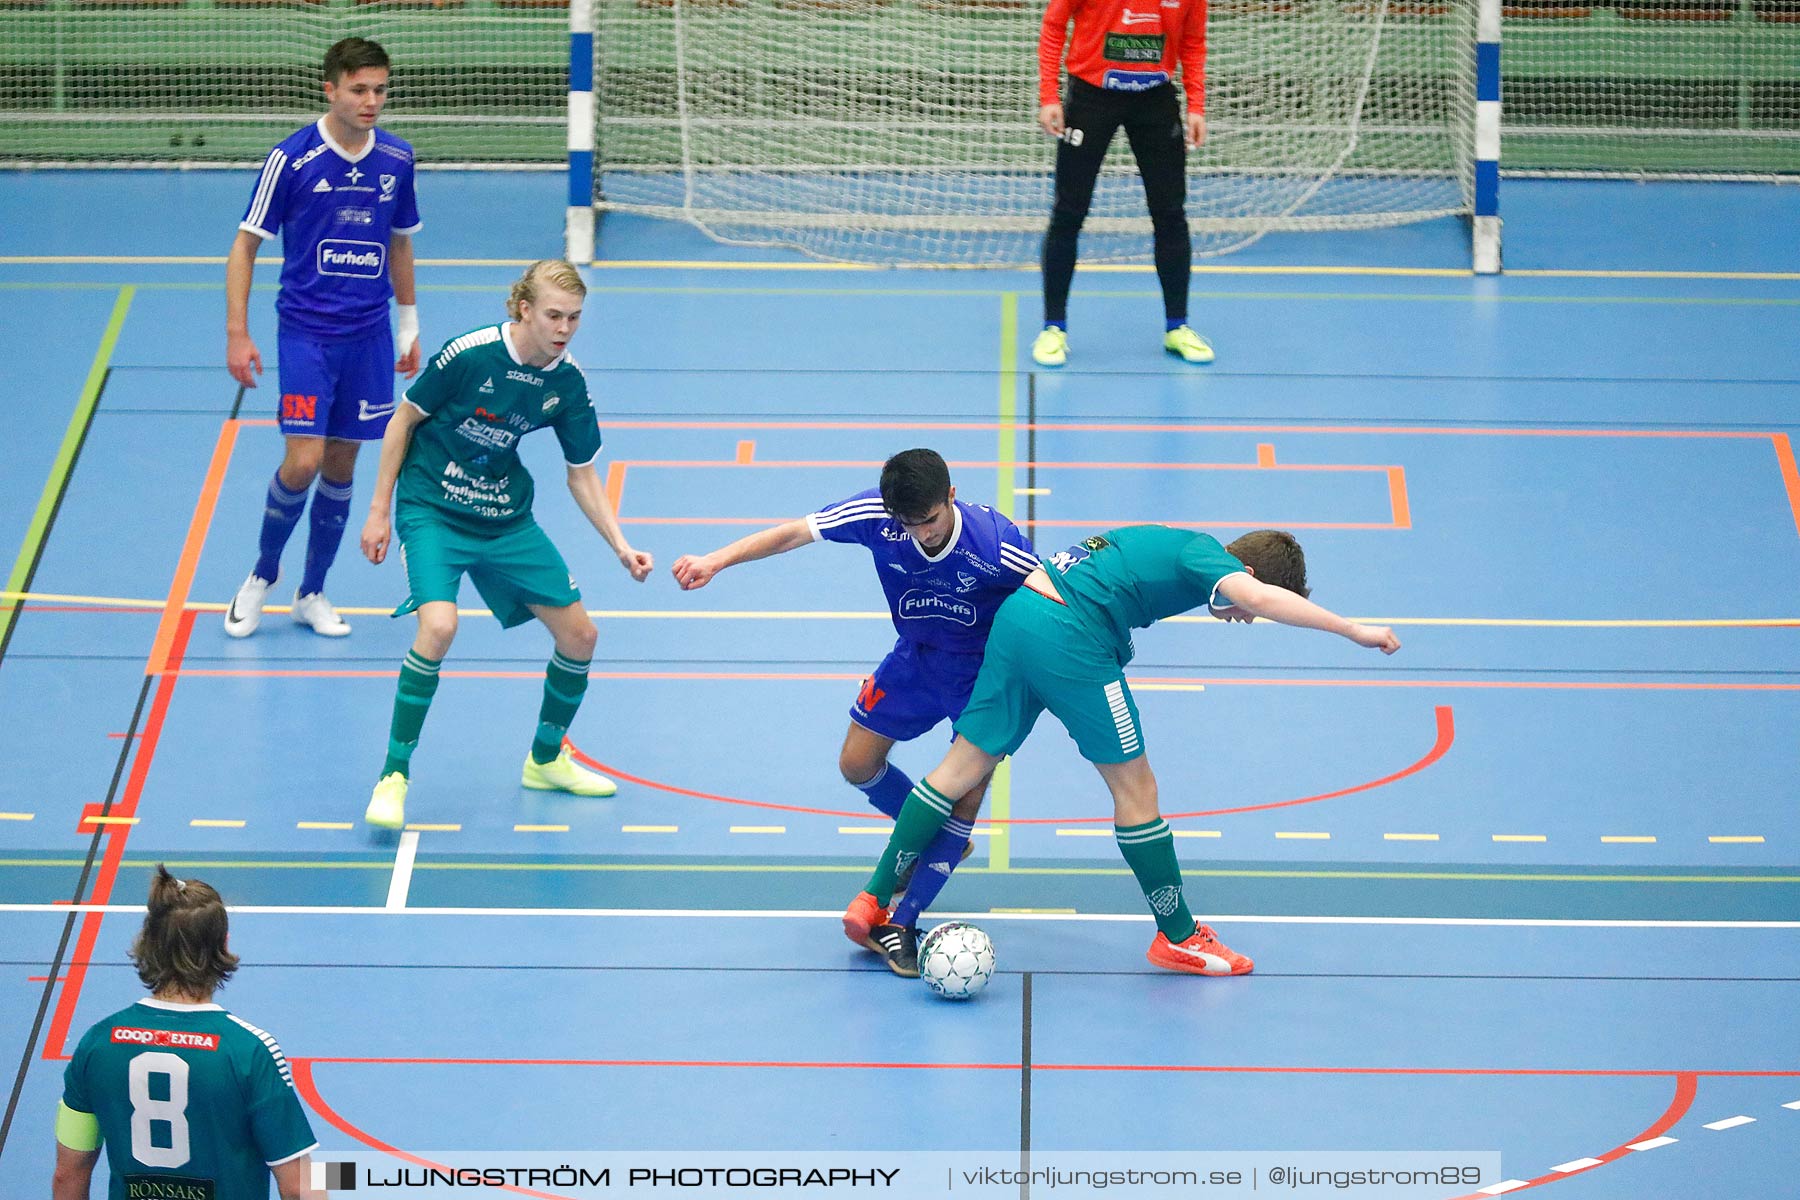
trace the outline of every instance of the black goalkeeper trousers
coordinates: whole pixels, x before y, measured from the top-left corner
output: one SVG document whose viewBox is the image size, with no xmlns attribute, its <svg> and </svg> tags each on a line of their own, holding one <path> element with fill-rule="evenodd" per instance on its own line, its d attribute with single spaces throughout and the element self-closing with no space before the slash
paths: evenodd
<svg viewBox="0 0 1800 1200">
<path fill-rule="evenodd" d="M 1107 91 L 1072 76 L 1064 104 L 1065 133 L 1059 141 L 1055 167 L 1055 199 L 1041 257 L 1045 321 L 1066 321 L 1068 297 L 1076 264 L 1079 236 L 1105 156 L 1116 131 L 1123 126 L 1142 179 L 1153 227 L 1154 261 L 1164 300 L 1166 318 L 1186 319 L 1192 251 L 1185 210 L 1185 131 L 1176 87 L 1169 82 L 1144 92 Z"/>
</svg>

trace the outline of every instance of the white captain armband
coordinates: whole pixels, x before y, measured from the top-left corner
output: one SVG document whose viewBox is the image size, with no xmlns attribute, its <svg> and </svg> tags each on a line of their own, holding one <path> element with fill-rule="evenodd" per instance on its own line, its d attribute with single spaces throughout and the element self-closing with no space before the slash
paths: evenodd
<svg viewBox="0 0 1800 1200">
<path fill-rule="evenodd" d="M 398 356 L 403 357 L 410 352 L 419 339 L 420 327 L 416 305 L 395 304 L 396 318 L 395 341 Z"/>
<path fill-rule="evenodd" d="M 80 1152 L 98 1151 L 102 1143 L 100 1127 L 95 1114 L 77 1112 L 59 1100 L 55 1126 L 56 1140 L 68 1149 Z"/>
</svg>

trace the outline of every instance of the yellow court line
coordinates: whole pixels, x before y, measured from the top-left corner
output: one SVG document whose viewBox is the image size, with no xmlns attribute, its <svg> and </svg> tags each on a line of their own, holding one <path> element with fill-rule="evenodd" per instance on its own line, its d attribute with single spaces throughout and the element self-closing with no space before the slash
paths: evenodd
<svg viewBox="0 0 1800 1200">
<path fill-rule="evenodd" d="M 1173 835 L 1178 838 L 1222 838 L 1222 831 L 1214 830 L 1174 830 Z"/>
<path fill-rule="evenodd" d="M 297 829 L 308 830 L 325 830 L 346 831 L 354 828 L 353 824 L 348 822 L 333 822 L 299 821 L 295 823 Z"/>
<path fill-rule="evenodd" d="M 1052 494 L 1051 488 L 1035 487 L 1014 487 L 1014 495 L 1031 496 L 1047 496 Z"/>
<path fill-rule="evenodd" d="M 1547 837 L 1543 835 L 1496 834 L 1490 838 L 1494 842 L 1517 843 L 1540 843 L 1547 842 Z"/>
<path fill-rule="evenodd" d="M 772 826 L 758 826 L 734 825 L 729 827 L 729 832 L 735 834 L 784 834 L 788 831 L 785 826 L 778 825 Z"/>
<path fill-rule="evenodd" d="M 1082 828 L 1059 828 L 1055 830 L 1056 836 L 1089 837 L 1105 837 L 1111 834 L 1111 830 L 1102 830 Z"/>
<path fill-rule="evenodd" d="M 992 914 L 1041 915 L 1075 915 L 1078 911 L 1073 908 L 1034 908 L 1012 907 L 992 907 L 987 911 Z"/>
<path fill-rule="evenodd" d="M 462 824 L 439 824 L 409 823 L 404 826 L 405 831 L 418 832 L 458 832 L 462 830 Z"/>
<path fill-rule="evenodd" d="M 1708 841 L 1715 844 L 1761 844 L 1765 842 L 1765 838 L 1760 835 L 1721 835 L 1717 836 L 1709 836 Z"/>
<path fill-rule="evenodd" d="M 35 817 L 35 813 L 11 812 L 0 812 L 0 820 L 9 821 L 32 821 Z"/>
<path fill-rule="evenodd" d="M 565 833 L 570 831 L 570 826 L 563 824 L 515 824 L 513 828 L 515 832 L 521 832 L 540 833 L 544 832 L 559 833 Z"/>
<path fill-rule="evenodd" d="M 193 819 L 189 821 L 190 827 L 201 828 L 242 828 L 246 826 L 246 821 L 241 819 Z"/>
<path fill-rule="evenodd" d="M 1440 836 L 1435 833 L 1398 833 L 1390 832 L 1383 835 L 1384 840 L 1399 841 L 1422 841 L 1435 842 L 1440 840 Z"/>
<path fill-rule="evenodd" d="M 1277 831 L 1274 836 L 1278 839 L 1309 840 L 1330 840 L 1331 834 L 1327 832 L 1302 831 L 1298 832 L 1288 831 Z"/>
<path fill-rule="evenodd" d="M 865 826 L 839 826 L 837 831 L 841 834 L 857 835 L 862 834 L 879 834 L 886 835 L 892 832 L 893 825 L 869 825 Z"/>
<path fill-rule="evenodd" d="M 1008 831 L 1003 827 L 982 826 L 971 830 L 971 836 L 978 837 L 1004 837 Z"/>
<path fill-rule="evenodd" d="M 94 816 L 83 819 L 80 824 L 84 826 L 90 824 L 105 825 L 133 826 L 139 823 L 140 818 L 132 817 L 100 816 Z"/>
<path fill-rule="evenodd" d="M 622 825 L 621 832 L 627 833 L 679 833 L 679 826 L 673 825 Z"/>
<path fill-rule="evenodd" d="M 1800 627 L 1800 617 L 1681 619 L 1542 619 L 1455 617 L 1362 616 L 1349 618 L 1363 623 L 1404 626 L 1555 628 L 1773 628 Z M 892 620 L 886 611 L 780 610 L 676 610 L 588 610 L 588 616 L 601 619 L 737 620 Z M 163 610 L 166 600 L 0 590 L 0 601 Z M 337 606 L 342 614 L 388 616 L 391 606 L 361 607 Z M 224 612 L 227 603 L 190 601 L 184 607 L 191 611 Z M 1180 615 L 1164 619 L 1164 623 L 1212 623 L 1218 620 L 1208 615 Z M 492 616 L 486 608 L 458 608 L 458 616 Z M 264 611 L 285 614 L 290 606 L 269 605 Z"/>
<path fill-rule="evenodd" d="M 1649 844 L 1657 842 L 1657 838 L 1653 836 L 1629 835 L 1604 835 L 1599 839 L 1604 844 Z"/>
</svg>

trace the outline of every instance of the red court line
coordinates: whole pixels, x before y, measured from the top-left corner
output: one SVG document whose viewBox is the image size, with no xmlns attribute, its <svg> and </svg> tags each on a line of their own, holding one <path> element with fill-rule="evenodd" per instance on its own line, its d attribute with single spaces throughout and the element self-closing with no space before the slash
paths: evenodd
<svg viewBox="0 0 1800 1200">
<path fill-rule="evenodd" d="M 415 1165 L 442 1171 L 449 1171 L 446 1165 L 422 1158 L 382 1142 L 341 1116 L 321 1097 L 312 1073 L 312 1063 L 317 1060 L 289 1057 L 288 1061 L 296 1088 L 309 1105 L 334 1127 L 347 1136 L 371 1148 Z M 501 1190 L 548 1200 L 568 1200 L 558 1194 L 541 1192 L 509 1185 L 495 1185 Z"/>
<path fill-rule="evenodd" d="M 186 609 L 188 596 L 241 422 L 228 419 L 222 423 L 210 463 L 182 547 L 178 565 L 165 602 L 161 623 L 145 671 L 157 678 L 156 691 L 124 792 L 110 815 L 136 816 L 136 807 L 160 741 L 161 734 L 197 612 Z M 89 912 L 84 915 L 74 957 L 44 1043 L 43 1058 L 54 1061 L 65 1058 L 66 1041 L 105 913 Z M 133 827 L 117 826 L 108 834 L 105 853 L 88 903 L 107 905 Z"/>
<path fill-rule="evenodd" d="M 1165 814 L 1165 820 L 1174 820 L 1261 811 L 1328 800 L 1384 786 L 1422 771 L 1437 762 L 1454 742 L 1453 712 L 1447 705 L 1435 709 L 1437 730 L 1435 743 L 1427 753 L 1409 766 L 1382 778 L 1323 794 L 1258 805 Z M 756 808 L 855 819 L 871 819 L 872 813 L 841 811 L 750 800 L 691 790 L 637 776 L 596 760 L 571 745 L 573 756 L 579 761 L 610 776 L 653 789 L 694 798 Z M 980 818 L 977 825 L 1037 825 L 1112 822 L 1114 817 L 1102 816 L 992 819 Z"/>
<path fill-rule="evenodd" d="M 1779 692 L 1800 691 L 1800 683 L 1758 683 L 1603 680 L 1565 681 L 1391 679 L 1387 678 L 1359 679 L 1163 677 L 1130 677 L 1128 682 L 1138 685 L 1388 688 L 1434 688 L 1448 690 L 1516 690 L 1768 691 Z M 866 679 L 866 673 L 812 672 L 589 671 L 590 679 L 629 681 L 856 681 Z M 398 669 L 316 669 L 180 668 L 178 673 L 185 676 L 229 678 L 397 678 Z M 542 671 L 514 671 L 444 670 L 444 678 L 468 678 L 542 680 Z M 1800 620 L 1769 628 L 1800 627 Z"/>
<path fill-rule="evenodd" d="M 367 1065 L 569 1066 L 588 1067 L 831 1069 L 959 1070 L 1021 1070 L 1019 1062 L 977 1062 L 973 1063 L 767 1060 L 700 1060 L 545 1058 L 427 1057 L 310 1056 L 305 1059 L 289 1059 L 290 1063 L 333 1063 Z"/>
</svg>

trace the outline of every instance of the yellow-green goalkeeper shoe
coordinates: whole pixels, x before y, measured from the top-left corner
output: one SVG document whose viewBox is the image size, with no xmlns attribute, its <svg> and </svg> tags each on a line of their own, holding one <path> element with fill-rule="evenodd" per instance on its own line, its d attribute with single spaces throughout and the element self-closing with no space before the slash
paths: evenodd
<svg viewBox="0 0 1800 1200">
<path fill-rule="evenodd" d="M 364 817 L 366 823 L 374 827 L 392 830 L 401 830 L 404 824 L 404 804 L 409 784 L 408 777 L 396 771 L 383 776 L 375 787 Z"/>
<path fill-rule="evenodd" d="M 524 787 L 537 790 L 560 791 L 584 797 L 610 797 L 616 793 L 616 784 L 611 780 L 574 762 L 569 747 L 565 745 L 555 760 L 545 764 L 539 764 L 528 754 L 523 767 L 521 783 Z"/>
<path fill-rule="evenodd" d="M 1179 356 L 1189 363 L 1200 364 L 1212 363 L 1214 356 L 1214 352 L 1210 344 L 1187 325 L 1182 325 L 1166 333 L 1164 341 L 1164 349 Z"/>
<path fill-rule="evenodd" d="M 1068 352 L 1068 341 L 1066 331 L 1054 326 L 1047 326 L 1037 335 L 1032 348 L 1032 356 L 1035 362 L 1042 366 L 1057 367 L 1066 364 Z"/>
</svg>

